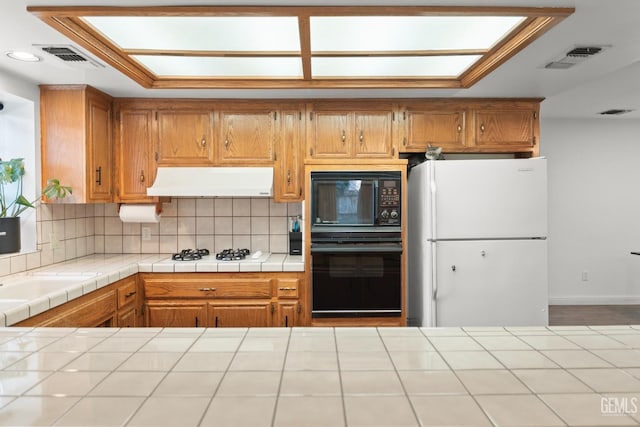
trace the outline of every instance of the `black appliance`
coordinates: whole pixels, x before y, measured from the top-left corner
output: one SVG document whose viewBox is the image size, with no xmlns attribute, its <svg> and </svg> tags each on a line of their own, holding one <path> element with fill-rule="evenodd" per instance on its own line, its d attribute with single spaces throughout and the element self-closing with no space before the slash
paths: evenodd
<svg viewBox="0 0 640 427">
<path fill-rule="evenodd" d="M 208 249 L 183 249 L 178 253 L 172 254 L 172 260 L 185 261 L 189 261 L 200 260 L 204 256 L 211 254 Z"/>
<path fill-rule="evenodd" d="M 311 217 L 312 317 L 400 317 L 402 313 L 402 246 L 401 227 L 402 223 L 401 206 L 402 200 L 401 173 L 393 171 L 333 172 L 311 172 Z"/>
</svg>

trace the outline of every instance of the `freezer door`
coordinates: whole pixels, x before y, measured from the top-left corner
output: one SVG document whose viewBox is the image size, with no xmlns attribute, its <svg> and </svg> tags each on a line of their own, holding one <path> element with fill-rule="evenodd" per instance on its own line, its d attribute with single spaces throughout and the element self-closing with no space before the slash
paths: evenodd
<svg viewBox="0 0 640 427">
<path fill-rule="evenodd" d="M 436 326 L 547 326 L 548 320 L 547 240 L 491 240 L 489 241 L 459 241 L 437 242 L 436 247 Z"/>
<path fill-rule="evenodd" d="M 435 185 L 436 215 L 435 239 L 480 239 L 503 238 L 542 237 L 547 236 L 547 177 L 546 158 L 527 159 L 458 160 L 433 162 L 435 169 Z M 427 185 L 427 194 L 432 186 Z"/>
</svg>

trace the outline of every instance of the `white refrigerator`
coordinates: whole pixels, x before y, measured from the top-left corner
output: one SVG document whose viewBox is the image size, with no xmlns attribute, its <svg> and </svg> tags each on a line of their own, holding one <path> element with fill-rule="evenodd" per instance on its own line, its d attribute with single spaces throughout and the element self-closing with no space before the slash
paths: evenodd
<svg viewBox="0 0 640 427">
<path fill-rule="evenodd" d="M 422 326 L 527 326 L 548 325 L 547 229 L 547 177 L 546 158 L 526 159 L 450 160 L 427 161 L 411 169 L 408 180 L 408 324 Z"/>
</svg>

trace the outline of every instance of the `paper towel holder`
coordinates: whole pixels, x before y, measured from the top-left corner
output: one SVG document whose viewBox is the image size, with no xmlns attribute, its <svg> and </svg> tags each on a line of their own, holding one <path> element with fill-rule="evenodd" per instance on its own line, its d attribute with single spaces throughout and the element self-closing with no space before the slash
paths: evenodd
<svg viewBox="0 0 640 427">
<path fill-rule="evenodd" d="M 157 202 L 156 204 L 155 202 L 155 210 L 157 215 L 160 215 L 162 212 L 162 204 L 161 202 Z M 119 203 L 117 206 L 117 211 L 118 215 L 120 213 L 120 209 L 123 204 L 124 203 Z"/>
</svg>

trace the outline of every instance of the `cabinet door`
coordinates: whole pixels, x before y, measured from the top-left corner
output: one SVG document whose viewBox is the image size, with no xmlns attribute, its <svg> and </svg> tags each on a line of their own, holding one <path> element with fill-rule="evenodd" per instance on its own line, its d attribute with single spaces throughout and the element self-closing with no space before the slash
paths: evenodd
<svg viewBox="0 0 640 427">
<path fill-rule="evenodd" d="M 349 113 L 343 112 L 320 112 L 311 112 L 310 131 L 310 144 L 309 155 L 313 158 L 348 158 L 351 154 L 352 135 L 351 128 L 349 124 L 350 117 Z"/>
<path fill-rule="evenodd" d="M 117 326 L 122 328 L 125 327 L 134 327 L 138 326 L 136 323 L 136 311 L 134 306 L 128 309 L 118 313 L 117 322 Z"/>
<path fill-rule="evenodd" d="M 117 164 L 118 200 L 125 202 L 148 202 L 153 199 L 145 194 L 147 187 L 152 185 L 155 178 L 155 162 L 151 156 L 155 154 L 152 144 L 154 133 L 154 112 L 150 110 L 123 110 L 119 112 L 117 150 L 118 155 Z"/>
<path fill-rule="evenodd" d="M 273 152 L 275 129 L 277 118 L 276 112 L 267 111 L 263 112 L 221 112 L 221 133 L 218 145 L 219 149 L 218 160 L 222 163 L 273 163 Z"/>
<path fill-rule="evenodd" d="M 276 159 L 274 171 L 274 198 L 276 202 L 291 201 L 299 201 L 303 200 L 303 170 L 302 151 L 304 122 L 302 116 L 302 111 L 285 111 L 280 114 L 280 129 L 276 153 Z"/>
<path fill-rule="evenodd" d="M 89 190 L 89 199 L 93 201 L 111 202 L 112 198 L 112 176 L 113 172 L 112 168 L 113 162 L 112 155 L 111 120 L 111 103 L 109 99 L 105 97 L 101 97 L 91 92 L 88 92 L 87 103 L 88 124 L 87 131 L 88 135 L 87 142 L 87 149 L 89 153 L 87 169 L 87 186 Z"/>
<path fill-rule="evenodd" d="M 213 127 L 212 116 L 211 112 L 183 111 L 158 111 L 158 165 L 188 166 L 193 165 L 211 165 L 213 161 L 214 146 L 213 141 Z"/>
<path fill-rule="evenodd" d="M 509 151 L 519 148 L 529 150 L 535 145 L 534 132 L 534 121 L 537 117 L 537 112 L 530 110 L 479 110 L 475 112 L 475 140 L 476 146 L 489 149 L 493 149 Z"/>
<path fill-rule="evenodd" d="M 296 301 L 289 301 L 285 302 L 278 302 L 278 315 L 276 327 L 292 327 L 300 325 L 299 320 L 299 313 L 301 312 L 301 308 L 300 304 Z"/>
<path fill-rule="evenodd" d="M 402 112 L 403 119 L 405 126 L 406 137 L 403 138 L 401 150 L 412 152 L 426 152 L 429 145 L 442 148 L 444 152 L 455 152 L 465 147 L 465 126 L 466 115 L 465 111 L 449 111 L 445 110 L 423 111 L 409 111 Z"/>
<path fill-rule="evenodd" d="M 391 158 L 396 153 L 392 146 L 392 112 L 369 112 L 355 113 L 355 129 L 354 156 L 369 158 L 374 157 Z"/>
<path fill-rule="evenodd" d="M 250 304 L 246 303 L 242 304 L 217 305 L 209 304 L 209 316 L 210 326 L 215 327 L 264 327 L 271 326 L 272 308 L 270 302 L 260 302 Z"/>
<path fill-rule="evenodd" d="M 146 311 L 146 326 L 151 327 L 202 327 L 206 326 L 207 317 L 206 303 L 200 303 L 166 302 L 168 303 L 147 302 Z"/>
</svg>

